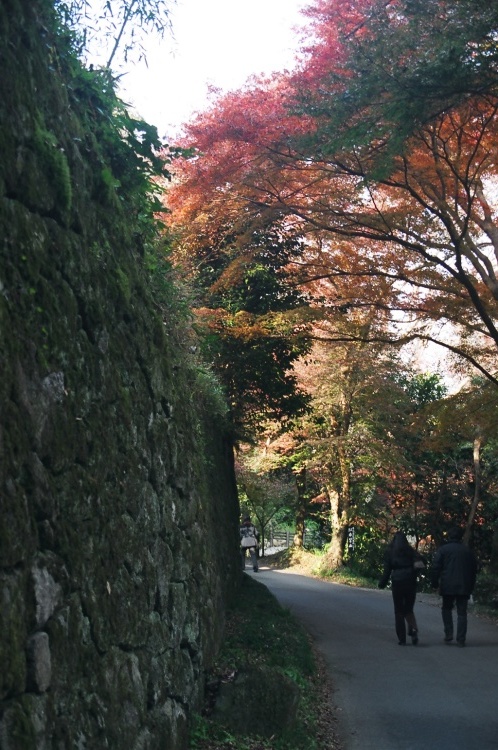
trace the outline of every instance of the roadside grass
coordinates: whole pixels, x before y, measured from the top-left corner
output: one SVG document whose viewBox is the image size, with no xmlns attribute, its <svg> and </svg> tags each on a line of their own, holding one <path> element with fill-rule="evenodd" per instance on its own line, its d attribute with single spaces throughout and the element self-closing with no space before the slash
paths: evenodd
<svg viewBox="0 0 498 750">
<path fill-rule="evenodd" d="M 266 557 L 265 561 L 270 567 L 280 569 L 292 568 L 296 572 L 303 572 L 308 575 L 356 587 L 373 588 L 377 587 L 377 580 L 364 576 L 351 567 L 345 566 L 339 569 L 328 569 L 323 566 L 325 556 L 323 551 L 293 547 L 289 547 Z"/>
<path fill-rule="evenodd" d="M 345 567 L 341 569 L 335 570 L 320 569 L 319 577 L 338 583 L 341 583 L 352 587 L 373 588 L 377 588 L 377 581 L 367 577 L 351 569 Z"/>
<path fill-rule="evenodd" d="M 334 718 L 330 700 L 331 690 L 321 658 L 314 650 L 310 637 L 289 611 L 281 607 L 276 599 L 262 583 L 245 574 L 239 594 L 228 613 L 224 643 L 216 663 L 207 676 L 206 703 L 201 714 L 195 716 L 190 737 L 190 750 L 224 750 L 230 748 L 238 750 L 329 750 L 336 747 Z M 295 682 L 299 689 L 299 701 L 296 721 L 277 736 L 268 738 L 236 734 L 212 715 L 212 709 L 220 683 L 234 679 L 248 664 L 262 666 L 275 670 Z"/>
</svg>

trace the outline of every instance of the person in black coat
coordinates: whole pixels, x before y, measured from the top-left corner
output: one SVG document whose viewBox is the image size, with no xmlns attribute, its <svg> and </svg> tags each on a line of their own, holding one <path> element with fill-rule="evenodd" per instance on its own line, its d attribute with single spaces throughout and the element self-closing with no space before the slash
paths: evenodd
<svg viewBox="0 0 498 750">
<path fill-rule="evenodd" d="M 467 630 L 467 605 L 475 585 L 477 570 L 477 561 L 473 552 L 462 543 L 463 529 L 455 527 L 448 532 L 447 541 L 437 551 L 432 564 L 431 575 L 431 584 L 434 589 L 438 588 L 442 597 L 442 616 L 445 642 L 449 644 L 454 639 L 453 607 L 456 602 L 457 618 L 456 641 L 461 648 L 465 645 Z"/>
<path fill-rule="evenodd" d="M 384 589 L 391 578 L 391 584 L 395 618 L 395 627 L 399 645 L 406 645 L 406 623 L 408 626 L 408 634 L 411 638 L 413 645 L 417 644 L 419 639 L 417 622 L 413 611 L 416 597 L 418 574 L 425 566 L 422 556 L 416 550 L 412 548 L 403 532 L 396 532 L 385 553 L 383 574 L 378 584 L 379 588 Z"/>
</svg>

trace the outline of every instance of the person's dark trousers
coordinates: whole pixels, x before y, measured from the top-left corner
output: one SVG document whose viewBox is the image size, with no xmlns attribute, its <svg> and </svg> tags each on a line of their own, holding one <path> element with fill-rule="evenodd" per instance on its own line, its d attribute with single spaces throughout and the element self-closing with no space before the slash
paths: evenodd
<svg viewBox="0 0 498 750">
<path fill-rule="evenodd" d="M 242 570 L 245 570 L 246 566 L 246 559 L 247 551 L 249 551 L 251 562 L 254 572 L 257 572 L 259 567 L 258 564 L 258 559 L 257 548 L 253 547 L 249 548 L 241 548 L 241 554 Z"/>
<path fill-rule="evenodd" d="M 256 572 L 258 571 L 258 557 L 257 548 L 252 546 L 249 550 L 251 561 L 253 567 L 253 571 Z"/>
<path fill-rule="evenodd" d="M 405 620 L 408 622 L 410 630 L 416 630 L 417 626 L 413 612 L 416 596 L 416 590 L 414 586 L 410 584 L 399 584 L 393 581 L 392 588 L 392 594 L 394 606 L 395 620 L 395 627 L 399 643 L 406 643 L 406 629 Z"/>
<path fill-rule="evenodd" d="M 442 616 L 445 635 L 445 640 L 449 641 L 453 639 L 454 630 L 452 610 L 455 603 L 457 612 L 457 626 L 456 639 L 458 644 L 464 644 L 466 639 L 467 629 L 467 607 L 469 597 L 466 595 L 442 595 Z"/>
</svg>

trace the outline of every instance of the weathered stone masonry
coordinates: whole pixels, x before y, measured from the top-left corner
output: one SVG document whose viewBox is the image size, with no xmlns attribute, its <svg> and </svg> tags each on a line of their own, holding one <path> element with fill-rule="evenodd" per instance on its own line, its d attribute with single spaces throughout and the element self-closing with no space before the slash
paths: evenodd
<svg viewBox="0 0 498 750">
<path fill-rule="evenodd" d="M 51 3 L 47 0 L 3 0 L 0 7 L 0 749 L 5 750 L 64 748 L 180 750 L 186 746 L 188 717 L 202 695 L 203 671 L 216 653 L 223 630 L 223 609 L 240 576 L 237 564 L 237 507 L 231 448 L 220 421 L 197 393 L 196 373 L 178 347 L 174 321 L 163 320 L 153 305 L 141 272 L 133 227 L 127 226 L 126 212 L 101 185 L 102 166 L 69 92 L 71 82 L 55 51 Z"/>
</svg>

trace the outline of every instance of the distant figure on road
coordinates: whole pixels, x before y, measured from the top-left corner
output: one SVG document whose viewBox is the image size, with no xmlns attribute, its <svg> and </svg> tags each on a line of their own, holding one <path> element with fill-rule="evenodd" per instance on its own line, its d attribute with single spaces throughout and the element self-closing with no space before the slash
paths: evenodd
<svg viewBox="0 0 498 750">
<path fill-rule="evenodd" d="M 240 541 L 241 549 L 242 569 L 245 570 L 246 556 L 247 549 L 249 551 L 254 572 L 258 572 L 258 556 L 259 534 L 255 526 L 253 525 L 250 517 L 246 515 L 240 528 Z"/>
<path fill-rule="evenodd" d="M 474 588 L 477 570 L 477 563 L 474 553 L 462 543 L 463 529 L 455 526 L 447 533 L 447 542 L 439 548 L 433 560 L 431 574 L 431 584 L 433 588 L 438 588 L 442 597 L 442 617 L 444 629 L 444 639 L 447 644 L 451 643 L 454 637 L 453 608 L 456 601 L 457 619 L 456 641 L 458 646 L 462 647 L 465 645 L 467 630 L 467 607 L 469 598 Z"/>
<path fill-rule="evenodd" d="M 399 645 L 405 645 L 407 637 L 405 619 L 408 626 L 408 634 L 411 638 L 413 646 L 418 643 L 418 627 L 413 610 L 416 596 L 418 574 L 425 566 L 422 556 L 411 546 L 403 532 L 396 532 L 385 553 L 383 574 L 378 584 L 379 588 L 384 589 L 391 577 L 393 604 L 394 602 L 395 628 Z"/>
</svg>

